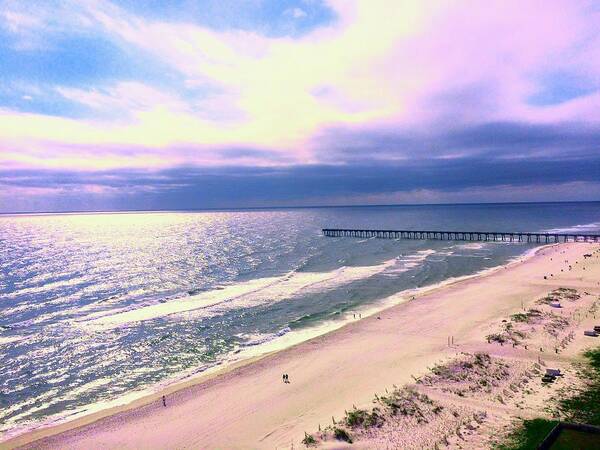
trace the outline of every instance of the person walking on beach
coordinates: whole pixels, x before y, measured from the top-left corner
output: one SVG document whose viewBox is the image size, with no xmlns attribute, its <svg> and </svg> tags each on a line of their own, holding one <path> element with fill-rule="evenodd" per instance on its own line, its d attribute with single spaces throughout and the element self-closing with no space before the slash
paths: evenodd
<svg viewBox="0 0 600 450">
<path fill-rule="evenodd" d="M 164 407 L 166 407 L 166 398 L 164 394 L 162 397 L 163 408 Z"/>
</svg>

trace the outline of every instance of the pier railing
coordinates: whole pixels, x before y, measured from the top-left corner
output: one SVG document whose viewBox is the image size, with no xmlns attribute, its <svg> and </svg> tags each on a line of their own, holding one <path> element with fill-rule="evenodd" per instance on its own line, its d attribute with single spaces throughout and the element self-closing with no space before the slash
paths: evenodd
<svg viewBox="0 0 600 450">
<path fill-rule="evenodd" d="M 347 237 L 372 238 L 427 240 L 470 241 L 545 243 L 574 242 L 600 242 L 600 234 L 547 233 L 515 232 L 493 232 L 471 231 L 443 231 L 421 230 L 384 230 L 362 229 L 347 229 L 327 228 L 322 230 L 323 235 L 327 237 Z"/>
</svg>

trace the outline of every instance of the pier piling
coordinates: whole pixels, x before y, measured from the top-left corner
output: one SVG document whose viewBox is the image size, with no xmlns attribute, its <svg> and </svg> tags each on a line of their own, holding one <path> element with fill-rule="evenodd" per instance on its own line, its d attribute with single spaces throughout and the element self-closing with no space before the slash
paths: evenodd
<svg viewBox="0 0 600 450">
<path fill-rule="evenodd" d="M 524 232 L 444 231 L 422 230 L 392 230 L 362 229 L 349 229 L 327 228 L 322 230 L 323 235 L 327 237 L 349 237 L 395 239 L 428 240 L 469 241 L 476 241 L 546 243 L 573 242 L 600 242 L 600 234 L 568 234 Z"/>
</svg>

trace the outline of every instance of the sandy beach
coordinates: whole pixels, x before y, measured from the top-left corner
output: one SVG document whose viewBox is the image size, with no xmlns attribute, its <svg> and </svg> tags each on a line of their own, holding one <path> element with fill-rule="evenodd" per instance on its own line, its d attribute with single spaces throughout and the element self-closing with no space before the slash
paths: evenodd
<svg viewBox="0 0 600 450">
<path fill-rule="evenodd" d="M 411 383 L 428 373 L 429 367 L 464 352 L 488 351 L 535 362 L 540 353 L 557 361 L 574 359 L 585 346 L 600 345 L 600 338 L 583 338 L 582 332 L 594 319 L 581 316 L 571 324 L 573 336 L 559 353 L 555 353 L 555 342 L 541 336 L 528 348 L 488 343 L 487 336 L 497 332 L 504 318 L 526 310 L 550 292 L 559 288 L 572 288 L 581 294 L 581 302 L 568 307 L 562 313 L 573 315 L 599 297 L 600 259 L 582 256 L 600 248 L 600 244 L 571 243 L 543 247 L 531 258 L 481 276 L 457 282 L 421 295 L 410 301 L 349 324 L 333 332 L 220 373 L 177 385 L 126 406 L 105 411 L 54 427 L 37 430 L 0 443 L 1 448 L 192 448 L 300 448 L 305 431 L 311 433 L 339 418 L 352 406 L 370 407 L 374 395 L 392 387 Z M 282 373 L 289 374 L 290 383 L 282 383 Z M 166 408 L 161 402 L 165 394 Z"/>
</svg>

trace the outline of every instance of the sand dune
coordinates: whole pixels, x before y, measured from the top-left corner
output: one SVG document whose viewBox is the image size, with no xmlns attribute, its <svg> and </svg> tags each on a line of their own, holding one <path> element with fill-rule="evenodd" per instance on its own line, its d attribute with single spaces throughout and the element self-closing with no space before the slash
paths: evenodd
<svg viewBox="0 0 600 450">
<path fill-rule="evenodd" d="M 312 432 L 322 425 L 331 423 L 331 416 L 341 417 L 350 405 L 370 406 L 373 396 L 387 387 L 414 382 L 413 376 L 424 375 L 432 364 L 483 342 L 501 319 L 532 305 L 541 297 L 558 287 L 570 287 L 596 295 L 600 292 L 600 265 L 594 261 L 584 261 L 583 254 L 597 249 L 599 245 L 578 243 L 545 247 L 529 260 L 479 277 L 458 282 L 419 296 L 414 300 L 388 309 L 375 316 L 351 323 L 338 330 L 219 374 L 172 387 L 165 391 L 167 406 L 163 407 L 160 397 L 163 393 L 145 398 L 125 407 L 102 412 L 73 422 L 23 435 L 1 444 L 6 447 L 27 446 L 42 448 L 276 448 L 299 447 L 305 431 Z M 285 385 L 280 378 L 287 372 L 291 382 Z M 448 336 L 454 337 L 454 346 L 448 347 Z M 569 272 L 567 260 L 575 267 Z"/>
</svg>

